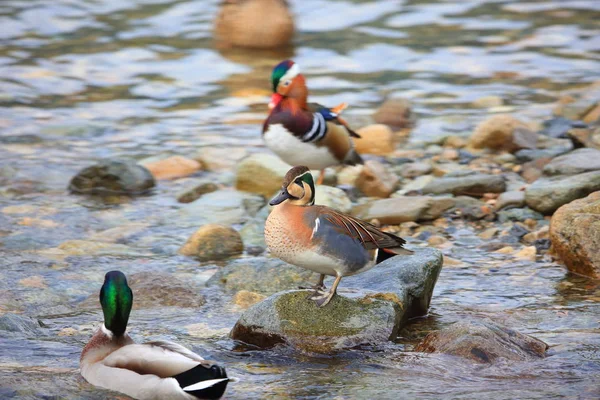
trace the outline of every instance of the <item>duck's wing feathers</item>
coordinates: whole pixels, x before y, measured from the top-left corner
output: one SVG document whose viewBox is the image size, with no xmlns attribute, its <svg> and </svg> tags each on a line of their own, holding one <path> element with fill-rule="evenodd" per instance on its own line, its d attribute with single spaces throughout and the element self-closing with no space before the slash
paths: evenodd
<svg viewBox="0 0 600 400">
<path fill-rule="evenodd" d="M 326 224 L 330 226 L 339 234 L 348 236 L 360 242 L 366 250 L 383 249 L 388 249 L 397 254 L 408 252 L 403 246 L 406 243 L 404 239 L 390 233 L 384 232 L 375 226 L 367 222 L 358 219 L 325 206 L 315 206 L 316 218 L 320 224 Z M 315 226 L 316 232 L 321 228 Z"/>
<path fill-rule="evenodd" d="M 224 369 L 192 352 L 184 347 L 172 342 L 162 341 L 155 341 L 142 344 L 134 344 L 123 347 L 113 352 L 102 361 L 108 367 L 131 371 L 143 376 L 151 375 L 176 382 L 179 389 L 194 396 L 198 395 L 204 398 L 217 398 L 221 396 L 229 380 Z"/>
<path fill-rule="evenodd" d="M 340 116 L 342 111 L 347 108 L 347 104 L 343 103 L 333 108 L 329 108 L 318 103 L 308 103 L 307 105 L 309 110 L 314 113 L 319 113 L 323 116 L 326 121 L 330 121 L 338 125 L 341 125 L 345 127 L 351 137 L 360 138 L 360 135 L 350 128 L 347 122 Z"/>
</svg>

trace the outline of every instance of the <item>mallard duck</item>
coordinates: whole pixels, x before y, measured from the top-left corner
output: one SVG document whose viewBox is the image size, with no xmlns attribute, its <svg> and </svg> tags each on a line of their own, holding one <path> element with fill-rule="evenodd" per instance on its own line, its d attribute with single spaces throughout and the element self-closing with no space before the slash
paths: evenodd
<svg viewBox="0 0 600 400">
<path fill-rule="evenodd" d="M 133 301 L 133 295 L 124 274 L 118 270 L 106 273 L 103 286 L 100 291 L 100 301 L 104 316 L 104 323 L 95 333 L 82 352 L 80 360 L 81 375 L 92 385 L 120 392 L 136 399 L 150 400 L 167 399 L 217 399 L 222 396 L 229 381 L 225 369 L 203 358 L 184 347 L 174 343 L 165 341 L 155 341 L 137 344 L 125 333 Z"/>
<path fill-rule="evenodd" d="M 287 2 L 283 0 L 223 0 L 215 24 L 214 32 L 218 42 L 223 45 L 252 48 L 273 48 L 285 46 L 290 43 L 294 32 L 294 21 Z"/>
<path fill-rule="evenodd" d="M 312 174 L 306 166 L 296 166 L 289 170 L 284 179 L 281 192 L 268 203 L 274 207 L 265 224 L 265 241 L 271 253 L 281 259 L 294 265 L 320 273 L 320 279 L 309 298 L 313 300 L 321 307 L 327 305 L 336 293 L 337 287 L 343 277 L 358 274 L 367 270 L 386 259 L 399 254 L 412 254 L 412 251 L 403 248 L 405 240 L 390 233 L 384 232 L 373 225 L 325 206 L 314 205 L 315 195 L 315 187 Z M 325 293 L 324 279 L 326 275 L 334 276 L 335 280 L 330 290 Z"/>
</svg>

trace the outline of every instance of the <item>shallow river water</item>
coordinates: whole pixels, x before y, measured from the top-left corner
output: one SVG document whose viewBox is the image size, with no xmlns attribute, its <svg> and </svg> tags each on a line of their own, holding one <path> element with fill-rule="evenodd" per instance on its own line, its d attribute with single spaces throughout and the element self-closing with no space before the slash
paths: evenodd
<svg viewBox="0 0 600 400">
<path fill-rule="evenodd" d="M 313 99 L 326 104 L 349 102 L 348 119 L 360 127 L 388 95 L 409 98 L 419 119 L 406 148 L 446 134 L 467 135 L 489 111 L 471 105 L 479 97 L 496 95 L 505 101 L 501 109 L 529 121 L 548 117 L 560 91 L 600 80 L 600 1 L 514 1 L 500 0 L 422 1 L 360 1 L 292 0 L 299 30 L 292 48 L 279 52 L 216 50 L 210 32 L 218 1 L 118 0 L 2 0 L 0 12 L 0 314 L 11 312 L 38 318 L 44 325 L 37 334 L 0 337 L 0 398 L 106 398 L 108 392 L 91 387 L 78 374 L 79 353 L 103 315 L 95 301 L 104 273 L 109 270 L 166 272 L 201 286 L 216 268 L 176 254 L 177 248 L 210 216 L 185 214 L 174 196 L 189 180 L 161 181 L 151 197 L 101 199 L 69 195 L 66 189 L 70 178 L 80 169 L 104 157 L 122 156 L 140 159 L 174 153 L 190 157 L 207 150 L 215 154 L 224 168 L 200 176 L 231 187 L 235 162 L 249 153 L 266 151 L 259 135 L 268 100 L 270 68 L 283 58 L 294 57 L 306 74 Z M 600 284 L 571 274 L 548 258 L 528 262 L 480 249 L 483 243 L 471 226 L 456 220 L 447 235 L 453 244 L 443 253 L 462 262 L 443 268 L 433 298 L 429 316 L 412 322 L 395 343 L 375 348 L 354 349 L 331 357 L 298 354 L 288 350 L 259 351 L 238 346 L 226 336 L 242 311 L 231 303 L 231 295 L 211 287 L 202 290 L 207 302 L 201 308 L 164 307 L 133 311 L 129 326 L 135 339 L 172 339 L 190 347 L 203 356 L 220 361 L 241 381 L 229 388 L 227 398 L 378 399 L 418 398 L 423 399 L 503 399 L 600 398 Z M 481 365 L 445 355 L 415 353 L 409 350 L 427 333 L 468 316 L 488 317 L 549 343 L 548 358 L 533 362 Z M 100 241 L 121 234 L 116 246 L 66 255 L 55 249 L 68 240 Z M 238 226 L 248 217 L 233 213 L 229 223 Z M 412 238 L 411 246 L 426 245 Z M 115 227 L 109 236 L 98 234 Z"/>
</svg>

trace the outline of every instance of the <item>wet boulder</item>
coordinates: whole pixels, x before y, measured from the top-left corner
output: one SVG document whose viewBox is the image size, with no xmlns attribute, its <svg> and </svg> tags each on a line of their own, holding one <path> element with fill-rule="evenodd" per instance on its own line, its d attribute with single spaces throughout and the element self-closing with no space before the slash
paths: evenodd
<svg viewBox="0 0 600 400">
<path fill-rule="evenodd" d="M 367 221 L 375 219 L 385 224 L 399 224 L 404 222 L 423 221 L 433 220 L 439 217 L 447 210 L 451 208 L 455 205 L 455 199 L 448 197 L 418 196 L 399 196 L 388 199 L 382 199 L 369 202 L 357 206 L 352 209 L 352 215 Z"/>
<path fill-rule="evenodd" d="M 600 280 L 600 191 L 591 194 L 585 198 L 574 201 L 558 209 L 552 218 L 550 228 L 550 236 L 553 250 L 563 261 L 570 271 Z"/>
<path fill-rule="evenodd" d="M 155 180 L 151 173 L 144 167 L 131 160 L 108 159 L 101 161 L 95 165 L 83 169 L 72 179 L 69 185 L 69 190 L 75 193 L 88 194 L 115 194 L 134 195 L 146 193 L 155 186 Z"/>
<path fill-rule="evenodd" d="M 478 363 L 493 363 L 498 360 L 503 359 L 514 361 L 523 361 L 544 358 L 548 345 L 540 340 L 495 323 L 489 319 L 458 322 L 444 329 L 428 334 L 423 341 L 416 346 L 415 351 L 430 353 L 445 353 L 465 358 Z"/>
<path fill-rule="evenodd" d="M 526 204 L 533 209 L 547 215 L 551 214 L 563 205 L 575 200 L 586 196 L 593 192 L 600 190 L 600 170 L 573 175 L 560 175 L 548 177 L 543 177 L 537 180 L 527 188 L 525 194 Z"/>
<path fill-rule="evenodd" d="M 443 263 L 442 253 L 434 249 L 423 249 L 410 256 L 399 256 L 390 258 L 367 272 L 343 279 L 337 294 L 327 306 L 320 308 L 306 297 L 311 291 L 299 290 L 280 292 L 251 307 L 243 313 L 231 332 L 231 337 L 242 342 L 266 348 L 284 344 L 306 352 L 328 353 L 361 345 L 377 345 L 396 338 L 398 331 L 409 318 L 426 314 L 431 300 L 432 292 Z"/>
<path fill-rule="evenodd" d="M 600 150 L 588 148 L 581 148 L 557 157 L 544 166 L 543 171 L 544 175 L 550 176 L 561 175 L 569 175 L 582 173 L 600 170 Z"/>
<path fill-rule="evenodd" d="M 179 251 L 180 254 L 194 257 L 201 261 L 215 261 L 229 258 L 242 254 L 244 247 L 240 234 L 234 229 L 230 227 L 216 224 L 209 224 L 202 227 L 191 236 Z"/>
<path fill-rule="evenodd" d="M 198 161 L 179 156 L 172 156 L 170 157 L 145 163 L 144 165 L 152 174 L 157 180 L 164 180 L 182 178 L 193 174 L 202 169 L 202 165 Z"/>
<path fill-rule="evenodd" d="M 500 175 L 495 175 L 478 173 L 455 176 L 449 175 L 435 179 L 422 189 L 423 194 L 452 194 L 456 196 L 465 195 L 476 197 L 480 197 L 487 193 L 503 193 L 506 189 L 506 183 L 504 178 Z"/>
</svg>

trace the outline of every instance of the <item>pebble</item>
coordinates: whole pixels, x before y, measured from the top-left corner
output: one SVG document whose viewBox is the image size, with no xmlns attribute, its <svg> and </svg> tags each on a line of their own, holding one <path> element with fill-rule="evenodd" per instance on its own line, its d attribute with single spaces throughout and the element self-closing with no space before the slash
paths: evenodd
<svg viewBox="0 0 600 400">
<path fill-rule="evenodd" d="M 519 251 L 515 254 L 515 257 L 521 259 L 525 260 L 534 261 L 536 260 L 536 257 L 537 251 L 535 246 L 528 246 Z"/>
<path fill-rule="evenodd" d="M 400 98 L 393 98 L 387 100 L 381 105 L 373 116 L 373 118 L 377 123 L 392 126 L 398 129 L 412 126 L 413 122 L 413 116 L 410 102 L 408 100 Z"/>
<path fill-rule="evenodd" d="M 209 224 L 203 226 L 191 236 L 183 246 L 179 249 L 179 254 L 196 257 L 199 261 L 213 261 L 220 260 L 236 256 L 242 254 L 244 247 L 240 234 L 234 229 L 230 227 L 216 224 Z"/>
<path fill-rule="evenodd" d="M 259 194 L 267 198 L 271 197 L 280 190 L 283 179 L 290 167 L 277 156 L 269 154 L 254 154 L 241 161 L 238 165 L 236 179 L 236 188 L 239 190 Z"/>
<path fill-rule="evenodd" d="M 356 185 L 359 190 L 367 196 L 372 197 L 386 198 L 390 196 L 398 183 L 398 179 L 396 175 L 391 172 L 384 164 L 374 160 L 370 160 L 365 162 L 364 166 L 356 182 Z"/>
</svg>

